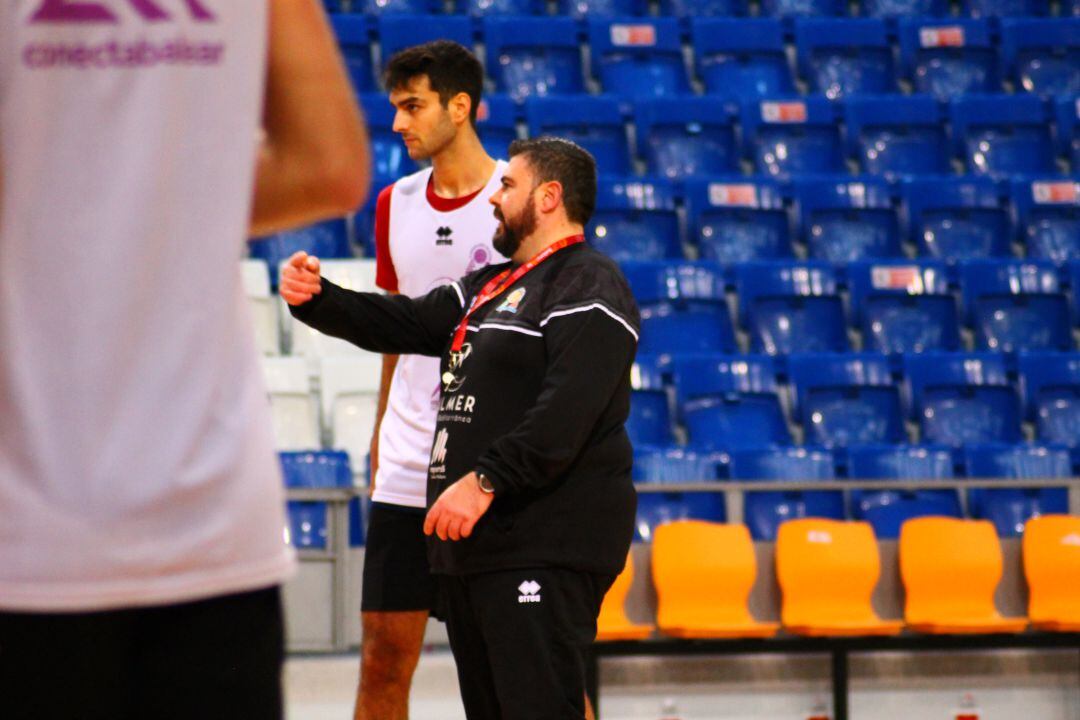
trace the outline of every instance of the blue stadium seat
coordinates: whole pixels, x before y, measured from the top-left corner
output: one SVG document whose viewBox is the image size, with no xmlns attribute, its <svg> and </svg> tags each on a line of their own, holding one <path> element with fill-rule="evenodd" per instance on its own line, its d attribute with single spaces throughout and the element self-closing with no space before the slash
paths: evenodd
<svg viewBox="0 0 1080 720">
<path fill-rule="evenodd" d="M 462 16 L 420 15 L 403 15 L 389 14 L 378 18 L 378 33 L 381 50 L 381 61 L 384 68 L 391 57 L 399 51 L 418 44 L 443 39 L 455 41 L 470 49 L 473 47 L 473 24 L 472 19 Z"/>
<path fill-rule="evenodd" d="M 328 14 L 329 13 L 340 13 L 342 10 L 342 5 L 341 0 L 323 0 L 323 4 Z"/>
<path fill-rule="evenodd" d="M 1057 141 L 1060 154 L 1066 157 L 1070 162 L 1074 176 L 1080 175 L 1080 96 L 1058 98 L 1054 103 L 1054 109 Z"/>
<path fill-rule="evenodd" d="M 800 76 L 806 80 L 811 92 L 819 92 L 832 99 L 858 94 L 887 93 L 897 89 L 891 49 L 885 21 L 879 18 L 815 19 L 796 20 L 795 35 Z"/>
<path fill-rule="evenodd" d="M 1002 53 L 1005 70 L 1017 90 L 1033 93 L 1046 97 L 1080 93 L 1080 18 L 1022 18 L 1001 20 Z"/>
<path fill-rule="evenodd" d="M 296 252 L 303 251 L 321 258 L 340 258 L 352 256 L 348 235 L 348 228 L 345 218 L 339 218 L 253 240 L 248 243 L 250 257 L 264 260 L 268 266 L 272 288 L 277 289 L 279 266 Z"/>
<path fill-rule="evenodd" d="M 634 445 L 641 444 L 668 445 L 674 442 L 673 427 L 669 410 L 667 394 L 662 390 L 631 390 L 630 411 L 625 424 L 627 434 Z"/>
<path fill-rule="evenodd" d="M 964 261 L 960 268 L 960 281 L 966 320 L 974 328 L 976 349 L 1011 352 L 1019 350 L 1068 350 L 1072 348 L 1072 337 L 1067 298 L 1062 291 L 1056 267 L 1047 261 L 995 260 L 982 259 Z"/>
<path fill-rule="evenodd" d="M 804 98 L 778 99 L 764 99 L 744 103 L 741 108 L 744 153 L 752 159 L 757 172 L 774 176 L 814 173 L 846 173 L 835 107 L 827 98 L 820 96 Z"/>
<path fill-rule="evenodd" d="M 800 16 L 811 17 L 839 16 L 846 14 L 847 3 L 842 0 L 761 0 L 760 7 L 761 15 L 766 16 L 787 18 Z"/>
<path fill-rule="evenodd" d="M 646 309 L 661 304 L 672 305 L 682 309 L 725 302 L 725 291 L 724 280 L 718 267 L 708 262 L 654 261 L 630 260 L 622 263 L 623 272 L 639 306 Z"/>
<path fill-rule="evenodd" d="M 363 15 L 347 14 L 332 14 L 330 18 L 333 31 L 344 59 L 353 88 L 358 92 L 368 92 L 376 89 L 369 34 L 369 19 Z"/>
<path fill-rule="evenodd" d="M 785 53 L 783 27 L 779 20 L 770 18 L 737 19 L 725 18 L 693 18 L 691 26 L 691 36 L 694 49 L 696 71 L 710 94 L 739 98 L 748 98 L 790 94 L 796 92 L 791 70 Z"/>
<path fill-rule="evenodd" d="M 1049 14 L 1049 0 L 961 0 L 961 15 L 978 18 L 985 17 L 1035 16 L 1045 16 Z"/>
<path fill-rule="evenodd" d="M 972 173 L 993 175 L 1055 173 L 1056 168 L 1049 130 L 1049 111 L 1040 98 L 1031 95 L 1003 96 L 970 96 L 953 100 L 950 106 L 953 140 L 958 152 Z"/>
<path fill-rule="evenodd" d="M 288 535 L 290 544 L 297 549 L 312 550 L 321 550 L 327 547 L 328 534 L 327 525 L 327 506 L 325 502 L 309 501 L 287 501 Z"/>
<path fill-rule="evenodd" d="M 780 525 L 787 520 L 809 517 L 844 520 L 844 504 L 843 493 L 838 491 L 796 491 L 770 492 L 749 492 L 744 495 L 744 521 L 748 526 L 753 537 L 758 540 L 774 541 Z M 834 457 L 826 450 L 803 448 L 763 448 L 730 452 L 728 471 L 732 480 L 782 480 L 799 481 L 830 480 L 835 478 Z"/>
<path fill-rule="evenodd" d="M 733 115 L 721 99 L 706 97 L 686 98 L 657 98 L 636 103 L 635 114 L 636 136 L 639 155 L 645 160 L 648 174 L 678 180 L 689 176 L 733 172 L 739 170 L 739 155 L 735 140 Z"/>
<path fill-rule="evenodd" d="M 486 70 L 500 92 L 505 92 L 518 102 L 530 97 L 582 93 L 584 82 L 577 23 L 574 19 L 566 17 L 488 17 L 483 20 L 483 33 L 486 45 Z"/>
<path fill-rule="evenodd" d="M 753 260 L 787 258 L 794 256 L 783 188 L 776 180 L 769 178 L 728 177 L 691 179 L 686 182 L 685 190 L 691 241 L 697 245 L 703 258 L 724 263 L 733 263 Z"/>
<path fill-rule="evenodd" d="M 672 378 L 675 390 L 676 403 L 680 408 L 687 402 L 694 399 L 711 396 L 773 395 L 779 398 L 779 387 L 777 383 L 777 369 L 775 360 L 772 356 L 759 355 L 693 354 L 676 356 L 672 361 Z"/>
<path fill-rule="evenodd" d="M 352 0 L 352 12 L 371 15 L 408 14 L 415 15 L 434 15 L 442 12 L 441 4 L 436 0 Z"/>
<path fill-rule="evenodd" d="M 941 17 L 949 15 L 950 5 L 947 0 L 864 0 L 861 4 L 861 14 L 871 17 L 897 18 L 907 16 L 926 16 Z"/>
<path fill-rule="evenodd" d="M 1030 178 L 1014 180 L 1011 185 L 1013 206 L 1015 210 L 1018 235 L 1026 247 L 1028 256 L 1060 263 L 1080 257 L 1080 180 L 1043 177 L 1035 179 Z"/>
<path fill-rule="evenodd" d="M 673 18 L 635 18 L 626 17 L 617 19 L 589 18 L 588 32 L 592 70 L 604 91 L 637 100 L 646 98 L 685 94 L 689 92 L 689 83 L 684 63 L 678 22 Z"/>
<path fill-rule="evenodd" d="M 723 494 L 719 492 L 639 492 L 635 532 L 635 539 L 640 542 L 650 542 L 655 528 L 666 523 L 679 520 L 692 519 L 714 522 L 725 522 L 726 512 Z"/>
<path fill-rule="evenodd" d="M 543 0 L 456 0 L 456 9 L 458 13 L 474 16 L 501 15 L 516 16 L 545 15 L 547 10 L 546 4 Z"/>
<path fill-rule="evenodd" d="M 660 180 L 647 182 L 602 176 L 598 184 L 596 210 L 586 228 L 586 235 L 592 245 L 618 261 L 651 260 L 682 257 L 674 192 L 670 184 Z"/>
<path fill-rule="evenodd" d="M 344 451 L 320 451 L 280 452 L 279 456 L 286 488 L 319 488 L 352 487 L 353 481 L 348 454 Z"/>
<path fill-rule="evenodd" d="M 509 146 L 517 137 L 516 121 L 517 117 L 517 109 L 512 99 L 505 95 L 490 95 L 482 99 L 478 112 L 477 127 L 481 141 L 488 153 L 494 158 L 506 158 Z"/>
<path fill-rule="evenodd" d="M 1043 445 L 982 444 L 965 448 L 966 473 L 970 478 L 1031 479 L 1070 478 L 1072 473 L 1069 450 L 1063 446 Z M 990 487 L 969 490 L 969 510 L 973 517 L 992 521 L 1000 536 L 1022 536 L 1025 522 L 1032 517 L 1047 514 L 1065 514 L 1069 513 L 1068 492 L 1066 488 L 1015 488 Z"/>
<path fill-rule="evenodd" d="M 701 482 L 720 479 L 720 455 L 716 453 L 702 452 L 680 447 L 665 447 L 634 444 L 633 481 L 656 484 Z"/>
<path fill-rule="evenodd" d="M 947 174 L 951 171 L 950 151 L 943 125 L 944 114 L 940 105 L 931 95 L 912 96 L 858 96 L 850 98 L 843 104 L 849 152 L 857 158 L 864 172 L 883 175 Z"/>
<path fill-rule="evenodd" d="M 847 274 L 854 325 L 861 329 L 864 348 L 878 352 L 894 354 L 932 350 L 957 350 L 960 346 L 958 314 L 955 300 L 949 291 L 946 265 L 939 261 L 922 261 L 897 260 L 893 261 L 871 261 L 849 264 Z"/>
<path fill-rule="evenodd" d="M 558 0 L 559 15 L 567 15 L 577 19 L 590 17 L 635 16 L 646 14 L 646 3 L 642 0 Z"/>
<path fill-rule="evenodd" d="M 730 450 L 759 447 L 769 445 L 791 445 L 791 438 L 779 400 L 775 395 L 743 393 L 705 396 L 688 401 L 680 409 L 685 423 L 690 445 L 697 448 L 713 450 Z"/>
<path fill-rule="evenodd" d="M 797 354 L 789 357 L 788 374 L 794 389 L 794 415 L 804 427 L 806 443 L 830 447 L 900 442 L 906 439 L 898 389 L 893 382 L 887 357 L 874 353 L 851 354 Z"/>
<path fill-rule="evenodd" d="M 748 0 L 659 0 L 660 15 L 683 18 L 698 18 L 728 16 L 744 16 L 748 14 Z"/>
<path fill-rule="evenodd" d="M 529 136 L 557 135 L 574 141 L 594 155 L 599 174 L 630 174 L 631 168 L 629 143 L 618 101 L 613 97 L 581 96 L 573 97 L 532 97 L 524 104 Z"/>
<path fill-rule="evenodd" d="M 851 499 L 854 519 L 869 521 L 879 539 L 898 539 L 902 524 L 909 519 L 926 516 L 962 517 L 962 510 L 958 493 L 953 489 L 920 489 L 916 490 L 852 490 Z M 916 480 L 949 479 L 954 476 L 954 459 L 949 448 L 938 446 L 872 445 L 847 449 L 848 477 L 859 480 Z"/>
<path fill-rule="evenodd" d="M 1065 16 L 1080 17 L 1080 0 L 1061 0 L 1061 15 Z"/>
<path fill-rule="evenodd" d="M 947 260 L 986 257 L 1007 257 L 1011 255 L 1010 242 L 1012 234 L 1010 217 L 997 186 L 991 179 L 983 177 L 963 178 L 924 178 L 905 180 L 900 186 L 908 221 L 908 237 L 919 246 L 920 255 Z"/>
<path fill-rule="evenodd" d="M 1080 354 L 1055 353 L 1021 353 L 1018 360 L 1020 380 L 1027 417 L 1035 422 L 1037 438 L 1045 442 L 1058 443 L 1073 447 L 1080 446 Z"/>
<path fill-rule="evenodd" d="M 810 257 L 838 263 L 874 258 L 903 257 L 900 241 L 900 230 L 888 183 L 881 178 L 812 178 L 798 179 L 793 182 L 793 192 L 802 242 L 807 246 Z"/>
<path fill-rule="evenodd" d="M 360 95 L 360 102 L 363 109 L 370 139 L 373 170 L 375 176 L 396 180 L 416 171 L 419 166 L 408 156 L 406 148 L 399 135 L 393 131 L 394 117 L 397 111 L 389 102 L 386 95 L 379 93 L 369 93 Z"/>
<path fill-rule="evenodd" d="M 1000 92 L 1001 86 L 996 45 L 992 37 L 990 21 L 982 19 L 936 18 L 916 18 L 900 18 L 898 31 L 903 73 L 911 82 L 916 92 L 932 95 L 939 101 L 945 101 L 961 95 Z"/>
<path fill-rule="evenodd" d="M 1004 355 L 995 353 L 943 353 L 932 352 L 904 356 L 904 368 L 910 390 L 912 416 L 920 421 L 923 442 L 955 446 L 985 442 L 1018 442 L 1021 438 L 1021 413 L 1016 391 L 1008 382 Z"/>
<path fill-rule="evenodd" d="M 835 270 L 830 264 L 818 262 L 795 263 L 778 261 L 764 262 L 739 264 L 735 269 L 740 308 L 740 322 L 750 335 L 750 352 L 764 352 L 770 354 L 789 354 L 794 351 L 811 352 L 847 351 L 849 347 L 843 308 L 838 292 Z"/>
</svg>

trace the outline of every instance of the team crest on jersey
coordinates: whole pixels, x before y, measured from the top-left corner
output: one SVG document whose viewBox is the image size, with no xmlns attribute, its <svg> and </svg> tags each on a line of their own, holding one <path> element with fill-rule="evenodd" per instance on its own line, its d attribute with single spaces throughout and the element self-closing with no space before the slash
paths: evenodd
<svg viewBox="0 0 1080 720">
<path fill-rule="evenodd" d="M 516 314 L 520 304 L 524 298 L 526 293 L 526 288 L 518 288 L 512 292 L 500 306 L 496 310 L 496 312 L 508 312 Z"/>
</svg>

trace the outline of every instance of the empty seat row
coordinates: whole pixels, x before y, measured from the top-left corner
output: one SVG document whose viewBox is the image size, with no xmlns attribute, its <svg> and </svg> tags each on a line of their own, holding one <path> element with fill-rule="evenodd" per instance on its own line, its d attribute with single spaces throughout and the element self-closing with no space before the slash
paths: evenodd
<svg viewBox="0 0 1080 720">
<path fill-rule="evenodd" d="M 507 14 L 518 15 L 546 15 L 549 11 L 573 17 L 638 16 L 653 14 L 649 0 L 555 0 L 551 3 L 546 0 L 409 0 L 324 0 L 327 9 L 334 13 L 348 12 L 373 16 L 392 17 L 397 14 L 439 14 L 445 12 L 479 16 Z M 757 15 L 786 18 L 801 16 L 845 16 L 849 14 L 891 18 L 907 15 L 949 16 L 954 4 L 949 0 L 867 0 L 849 4 L 848 0 L 762 0 L 752 3 L 748 0 L 657 0 L 656 11 L 661 16 L 680 17 L 748 16 L 755 10 Z M 1067 15 L 1080 15 L 1080 4 L 1075 0 L 963 0 L 956 5 L 960 14 L 969 17 L 991 17 Z"/>
<path fill-rule="evenodd" d="M 635 479 L 641 483 L 672 484 L 718 481 L 779 481 L 809 485 L 791 490 L 748 491 L 743 494 L 743 519 L 756 539 L 772 540 L 784 520 L 801 517 L 850 518 L 869 522 L 881 538 L 895 538 L 906 519 L 927 516 L 964 517 L 962 497 L 966 497 L 967 516 L 991 520 L 1001 536 L 1017 535 L 1031 516 L 1069 511 L 1068 493 L 1064 487 L 1009 487 L 1009 481 L 1057 479 L 1075 477 L 1069 449 L 1062 445 L 985 443 L 955 449 L 940 445 L 862 445 L 835 451 L 819 447 L 751 447 L 721 451 L 639 445 L 635 452 Z M 653 490 L 639 493 L 637 537 L 647 539 L 656 524 L 684 517 L 720 521 L 726 520 L 726 502 L 722 492 Z M 957 478 L 990 479 L 995 484 L 962 492 L 950 488 L 814 490 L 812 486 L 818 481 L 935 481 Z"/>
<path fill-rule="evenodd" d="M 656 626 L 632 622 L 623 607 L 635 573 L 632 554 L 604 601 L 598 620 L 598 641 L 645 639 L 656 629 L 666 636 L 684 638 L 730 638 L 771 637 L 781 630 L 801 636 L 852 636 L 897 635 L 903 630 L 935 634 L 1021 632 L 1030 625 L 1033 630 L 1074 632 L 1080 629 L 1080 584 L 1075 581 L 1080 569 L 1080 519 L 1062 514 L 1031 519 L 1024 534 L 1022 553 L 1028 600 L 1027 617 L 1003 617 L 995 605 L 995 592 L 1003 576 L 1002 546 L 988 523 L 928 517 L 906 523 L 898 545 L 900 579 L 904 589 L 904 620 L 880 619 L 871 602 L 881 574 L 880 552 L 873 530 L 863 522 L 835 522 L 819 519 L 793 520 L 783 524 L 775 548 L 776 577 L 782 594 L 779 623 L 760 621 L 751 615 L 748 601 L 757 579 L 757 553 L 744 527 L 689 520 L 668 523 L 656 529 L 651 548 L 651 573 L 657 599 Z"/>
<path fill-rule="evenodd" d="M 1001 21 L 999 40 L 997 26 L 982 20 L 906 18 L 900 22 L 895 42 L 890 25 L 879 19 L 807 19 L 794 24 L 794 67 L 789 63 L 784 25 L 778 20 L 765 18 L 739 19 L 698 18 L 692 22 L 690 36 L 694 73 L 709 94 L 748 98 L 795 93 L 797 78 L 810 91 L 830 98 L 900 91 L 899 80 L 943 100 L 962 94 L 1000 92 L 1006 80 L 1015 91 L 1047 97 L 1080 92 L 1080 18 L 1050 19 L 1025 18 Z M 691 88 L 680 26 L 674 19 L 624 18 L 619 19 L 589 18 L 582 36 L 578 22 L 570 18 L 492 17 L 481 24 L 486 70 L 497 89 L 519 101 L 528 97 L 580 93 L 587 88 L 581 41 L 587 41 L 592 77 L 605 92 L 637 99 L 687 94 Z M 377 25 L 381 66 L 400 49 L 430 40 L 447 38 L 471 47 L 476 38 L 473 24 L 467 17 L 384 17 Z M 360 16 L 336 16 L 333 22 L 355 86 L 363 93 L 380 86 L 368 21 Z"/>
</svg>

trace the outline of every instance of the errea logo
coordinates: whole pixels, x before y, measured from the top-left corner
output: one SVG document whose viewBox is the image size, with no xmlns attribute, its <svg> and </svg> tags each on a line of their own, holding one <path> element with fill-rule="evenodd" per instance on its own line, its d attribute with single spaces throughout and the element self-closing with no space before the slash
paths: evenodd
<svg viewBox="0 0 1080 720">
<path fill-rule="evenodd" d="M 41 0 L 40 8 L 31 16 L 30 23 L 108 23 L 115 24 L 120 22 L 118 15 L 102 0 Z M 172 20 L 172 14 L 162 7 L 162 0 L 121 0 L 128 5 L 146 22 L 162 22 Z M 174 0 L 183 4 L 193 20 L 200 22 L 214 22 L 216 19 L 213 13 L 203 4 L 203 0 Z"/>
<path fill-rule="evenodd" d="M 537 603 L 541 602 L 541 598 L 540 593 L 541 587 L 535 580 L 529 580 L 522 583 L 518 587 L 520 594 L 518 600 L 520 604 L 529 603 Z"/>
</svg>

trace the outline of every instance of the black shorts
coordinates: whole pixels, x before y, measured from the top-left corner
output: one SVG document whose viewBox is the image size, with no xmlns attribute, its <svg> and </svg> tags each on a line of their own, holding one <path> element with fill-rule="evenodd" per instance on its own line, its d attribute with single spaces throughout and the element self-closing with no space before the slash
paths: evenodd
<svg viewBox="0 0 1080 720">
<path fill-rule="evenodd" d="M 275 588 L 174 605 L 89 613 L 40 614 L 0 612 L 0 715 L 7 720 L 172 720 L 244 718 L 254 720 L 280 720 L 283 714 L 281 671 L 284 653 L 282 609 L 279 590 Z"/>
<path fill-rule="evenodd" d="M 424 509 L 381 503 L 371 503 L 369 514 L 362 583 L 361 611 L 430 611 L 434 608 L 436 587 L 429 565 L 423 526 L 426 513 Z"/>
</svg>

